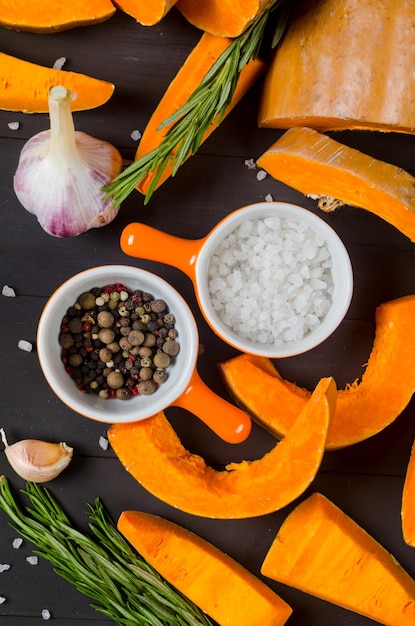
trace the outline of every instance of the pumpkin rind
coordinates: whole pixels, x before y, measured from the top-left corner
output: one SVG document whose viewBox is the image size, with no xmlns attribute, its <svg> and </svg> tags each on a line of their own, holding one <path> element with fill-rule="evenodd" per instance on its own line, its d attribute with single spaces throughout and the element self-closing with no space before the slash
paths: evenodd
<svg viewBox="0 0 415 626">
<path fill-rule="evenodd" d="M 267 577 L 347 609 L 366 616 L 379 623 L 391 626 L 412 626 L 415 622 L 415 582 L 388 551 L 332 502 L 319 493 L 315 493 L 293 510 L 283 523 L 263 562 L 261 573 Z"/>
<path fill-rule="evenodd" d="M 319 383 L 285 438 L 261 459 L 228 464 L 225 471 L 217 471 L 206 464 L 203 458 L 186 450 L 183 446 L 163 412 L 148 419 L 133 423 L 112 425 L 109 431 L 109 440 L 114 451 L 125 467 L 145 489 L 172 506 L 192 514 L 212 518 L 232 519 L 255 517 L 273 512 L 287 505 L 303 493 L 313 480 L 320 466 L 323 457 L 327 434 L 336 403 L 336 387 L 333 378 L 324 378 Z"/>
<path fill-rule="evenodd" d="M 404 3 L 387 0 L 302 0 L 296 5 L 283 40 L 272 58 L 265 78 L 258 119 L 260 127 L 289 128 L 299 125 L 321 130 L 360 129 L 415 133 L 415 93 L 412 67 L 415 47 L 415 30 L 412 25 L 415 8 L 414 0 Z"/>
<path fill-rule="evenodd" d="M 383 430 L 399 416 L 408 404 L 415 390 L 415 323 L 415 295 L 409 295 L 380 305 L 376 311 L 376 331 L 372 350 L 360 383 L 356 381 L 337 392 L 337 405 L 326 443 L 327 449 L 343 448 L 367 439 Z M 310 393 L 291 382 L 284 380 L 276 370 L 272 373 L 270 361 L 264 357 L 252 361 L 248 355 L 240 355 L 219 365 L 224 381 L 235 400 L 248 411 L 253 419 L 279 438 L 288 432 L 302 407 L 307 403 Z"/>
<path fill-rule="evenodd" d="M 291 607 L 254 575 L 210 543 L 195 534 L 176 524 L 151 514 L 137 511 L 124 511 L 117 522 L 118 529 L 135 548 L 163 577 L 213 619 L 223 626 L 258 626 L 283 626 L 292 612 Z"/>
<path fill-rule="evenodd" d="M 71 103 L 71 110 L 77 111 L 95 108 L 107 102 L 113 94 L 115 87 L 112 83 L 90 77 L 83 74 L 41 66 L 0 52 L 0 63 L 2 70 L 0 77 L 0 109 L 10 111 L 29 113 L 48 113 L 48 94 L 51 87 L 55 85 L 63 85 L 78 96 Z"/>
<path fill-rule="evenodd" d="M 297 127 L 289 130 L 278 140 L 258 159 L 257 164 L 275 178 L 308 196 L 320 198 L 318 207 L 326 211 L 332 210 L 330 200 L 334 199 L 353 206 L 365 209 L 386 221 L 398 229 L 415 242 L 415 177 L 399 167 L 376 159 L 357 150 L 344 145 L 310 128 Z"/>
</svg>

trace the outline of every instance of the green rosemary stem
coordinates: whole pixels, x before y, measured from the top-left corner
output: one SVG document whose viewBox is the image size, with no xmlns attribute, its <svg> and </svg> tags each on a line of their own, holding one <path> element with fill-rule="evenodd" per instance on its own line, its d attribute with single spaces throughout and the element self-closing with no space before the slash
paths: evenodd
<svg viewBox="0 0 415 626">
<path fill-rule="evenodd" d="M 82 593 L 97 603 L 90 606 L 122 626 L 212 626 L 212 622 L 200 609 L 172 587 L 137 553 L 132 549 L 118 530 L 100 500 L 96 499 L 94 505 L 89 505 L 88 515 L 91 522 L 89 526 L 93 536 L 87 535 L 73 527 L 65 512 L 44 487 L 28 482 L 22 493 L 28 497 L 32 508 L 26 507 L 26 514 L 20 507 L 13 496 L 6 477 L 2 476 L 0 480 L 0 507 L 10 518 L 10 524 L 18 533 L 37 547 L 34 552 L 51 563 L 56 573 L 72 584 Z"/>
<path fill-rule="evenodd" d="M 204 135 L 214 121 L 218 126 L 222 121 L 233 97 L 240 73 L 250 60 L 258 57 L 262 48 L 268 22 L 272 13 L 278 10 L 277 22 L 271 46 L 275 47 L 283 35 L 288 18 L 288 8 L 291 0 L 275 0 L 268 9 L 263 13 L 239 36 L 235 38 L 227 49 L 222 53 L 184 104 L 161 123 L 157 130 L 168 128 L 160 144 L 151 151 L 135 160 L 116 177 L 109 186 L 103 188 L 105 199 L 111 198 L 113 208 L 118 207 L 148 174 L 156 172 L 145 196 L 144 204 L 148 203 L 165 168 L 170 165 L 173 177 L 187 158 L 197 152 L 202 142 Z"/>
</svg>

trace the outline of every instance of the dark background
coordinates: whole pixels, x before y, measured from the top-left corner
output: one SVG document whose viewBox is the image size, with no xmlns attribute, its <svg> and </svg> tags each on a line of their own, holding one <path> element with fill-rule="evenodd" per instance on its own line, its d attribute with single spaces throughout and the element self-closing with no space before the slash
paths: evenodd
<svg viewBox="0 0 415 626">
<path fill-rule="evenodd" d="M 12 180 L 22 145 L 34 134 L 48 127 L 48 115 L 0 112 L 0 283 L 15 288 L 17 298 L 1 297 L 0 423 L 11 442 L 27 438 L 63 441 L 74 447 L 75 455 L 70 467 L 48 486 L 76 524 L 86 527 L 86 504 L 100 496 L 115 520 L 123 509 L 135 508 L 159 514 L 188 528 L 218 546 L 258 576 L 262 561 L 279 527 L 293 505 L 271 515 L 241 521 L 204 519 L 175 510 L 143 490 L 121 465 L 110 448 L 104 452 L 98 440 L 107 433 L 107 426 L 74 414 L 59 401 L 48 386 L 40 370 L 35 347 L 37 322 L 48 297 L 66 278 L 86 268 L 109 263 L 133 263 L 156 272 L 172 283 L 188 301 L 198 321 L 201 343 L 206 347 L 198 362 L 200 375 L 218 394 L 228 398 L 217 371 L 217 363 L 237 354 L 213 335 L 198 311 L 191 281 L 173 267 L 128 258 L 120 250 L 118 242 L 123 227 L 131 221 L 141 221 L 181 237 L 196 238 L 204 236 L 223 217 L 236 208 L 261 200 L 269 193 L 277 200 L 297 203 L 317 213 L 316 203 L 269 177 L 259 183 L 255 171 L 246 168 L 245 159 L 258 158 L 282 132 L 256 128 L 256 114 L 261 91 L 260 81 L 174 179 L 170 179 L 160 188 L 146 208 L 138 191 L 129 196 L 113 224 L 71 239 L 56 239 L 44 233 L 34 217 L 25 211 L 14 196 Z M 143 131 L 152 111 L 201 34 L 173 9 L 160 25 L 145 29 L 120 11 L 106 23 L 50 35 L 19 33 L 0 29 L 0 51 L 50 67 L 61 56 L 68 58 L 64 68 L 113 82 L 117 87 L 111 100 L 99 109 L 74 114 L 76 128 L 115 144 L 127 160 L 133 157 L 136 146 L 130 135 L 136 129 Z M 337 331 L 321 346 L 301 356 L 281 360 L 277 366 L 283 376 L 311 390 L 321 376 L 334 375 L 339 388 L 360 377 L 373 345 L 375 306 L 391 299 L 415 292 L 414 245 L 387 223 L 360 209 L 346 207 L 333 214 L 321 216 L 341 235 L 353 263 L 355 291 L 348 315 Z M 400 516 L 402 486 L 415 430 L 415 406 L 413 401 L 390 427 L 367 441 L 344 450 L 328 453 L 311 489 L 323 492 L 392 552 L 409 573 L 415 577 L 415 551 L 403 543 Z M 41 608 L 48 608 L 59 626 L 104 625 L 110 622 L 88 607 L 90 601 L 54 574 L 47 561 L 31 567 L 24 559 L 33 549 L 26 541 L 18 552 L 10 546 L 15 534 L 1 513 L 0 563 L 11 563 L 11 570 L 0 574 L 0 595 L 8 598 L 0 607 L 0 616 L 8 626 L 30 626 L 41 622 Z M 247 442 L 236 447 L 221 442 L 193 416 L 180 409 L 167 410 L 185 446 L 216 467 L 245 458 L 256 459 L 276 444 L 273 438 L 255 425 Z M 268 580 L 268 584 L 295 609 L 288 623 L 293 626 L 364 626 L 372 621 Z M 410 136 L 369 132 L 341 132 L 335 138 L 374 156 L 411 171 L 415 156 L 415 140 Z M 0 453 L 0 472 L 7 475 L 16 490 L 25 485 L 12 471 Z M 29 354 L 16 348 L 19 338 L 33 342 L 34 351 Z M 9 121 L 21 123 L 17 131 L 8 130 Z"/>
</svg>

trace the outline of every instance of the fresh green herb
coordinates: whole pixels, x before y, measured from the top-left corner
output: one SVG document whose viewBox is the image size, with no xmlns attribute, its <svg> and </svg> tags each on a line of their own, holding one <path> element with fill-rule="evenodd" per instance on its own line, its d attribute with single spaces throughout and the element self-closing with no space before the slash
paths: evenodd
<svg viewBox="0 0 415 626">
<path fill-rule="evenodd" d="M 29 498 L 32 508 L 26 507 L 26 513 L 21 509 L 12 493 L 6 477 L 2 476 L 0 480 L 0 507 L 11 520 L 10 524 L 18 533 L 37 547 L 34 553 L 50 561 L 56 573 L 71 583 L 82 593 L 98 603 L 90 606 L 123 626 L 212 626 L 212 622 L 199 608 L 172 587 L 139 555 L 129 545 L 116 527 L 101 501 L 97 498 L 93 505 L 89 505 L 88 516 L 91 521 L 89 525 L 92 535 L 88 535 L 74 528 L 66 514 L 47 489 L 35 483 L 27 482 L 23 493 Z"/>
<path fill-rule="evenodd" d="M 162 141 L 158 146 L 129 165 L 105 189 L 104 199 L 112 198 L 114 208 L 119 206 L 149 173 L 156 172 L 146 194 L 144 204 L 148 203 L 163 172 L 169 164 L 172 168 L 173 176 L 190 155 L 195 154 L 199 148 L 205 133 L 213 122 L 220 124 L 233 97 L 240 73 L 250 60 L 258 57 L 262 48 L 270 16 L 277 11 L 277 19 L 271 46 L 276 46 L 285 32 L 289 10 L 290 0 L 274 0 L 270 7 L 252 23 L 244 33 L 234 39 L 229 47 L 223 52 L 183 106 L 162 122 L 158 130 L 169 127 Z"/>
</svg>

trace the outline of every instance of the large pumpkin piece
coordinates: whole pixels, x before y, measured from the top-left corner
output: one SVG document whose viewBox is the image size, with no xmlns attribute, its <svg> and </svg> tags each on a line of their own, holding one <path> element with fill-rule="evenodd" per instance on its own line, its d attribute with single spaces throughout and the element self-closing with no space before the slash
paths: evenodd
<svg viewBox="0 0 415 626">
<path fill-rule="evenodd" d="M 208 542 L 184 528 L 157 516 L 138 511 L 124 511 L 117 522 L 118 529 L 135 548 L 164 578 L 208 615 L 222 626 L 283 626 L 292 612 L 291 608 L 276 594 L 255 576 L 230 557 Z"/>
<path fill-rule="evenodd" d="M 347 515 L 323 495 L 315 493 L 293 510 L 283 523 L 262 565 L 261 573 L 265 576 L 308 593 L 389 626 L 412 626 L 415 622 L 415 582 L 390 553 Z"/>
<path fill-rule="evenodd" d="M 415 548 L 415 511 L 414 507 L 415 499 L 415 440 L 412 447 L 410 458 L 407 467 L 402 496 L 401 515 L 403 536 L 405 543 Z"/>
<path fill-rule="evenodd" d="M 285 132 L 257 161 L 257 165 L 267 171 L 270 175 L 306 195 L 317 199 L 319 208 L 327 212 L 335 209 L 344 204 L 366 209 L 394 226 L 415 242 L 415 178 L 403 169 L 391 164 L 378 160 L 355 149 L 346 146 L 310 128 L 295 127 Z"/>
<path fill-rule="evenodd" d="M 60 2 L 52 0 L 37 0 L 33 2 L 26 0 L 0 0 L 0 26 L 19 31 L 25 31 L 48 34 L 69 29 L 80 26 L 96 24 L 109 19 L 115 12 L 115 8 L 111 0 L 70 0 L 70 2 Z"/>
<path fill-rule="evenodd" d="M 372 350 L 360 383 L 356 381 L 337 393 L 337 407 L 327 439 L 327 449 L 343 448 L 364 440 L 378 433 L 394 421 L 408 404 L 415 390 L 415 295 L 409 295 L 380 305 L 376 311 L 376 332 Z M 282 378 L 269 359 L 247 355 L 240 355 L 219 365 L 226 385 L 237 403 L 247 410 L 253 419 L 278 437 L 284 436 L 291 428 L 299 412 L 308 402 L 310 392 Z"/>
<path fill-rule="evenodd" d="M 289 504 L 304 492 L 314 478 L 320 466 L 324 452 L 327 434 L 336 403 L 336 387 L 332 378 L 324 378 L 319 383 L 283 441 L 279 443 L 261 459 L 228 464 L 225 471 L 217 471 L 207 465 L 201 457 L 186 451 L 163 412 L 140 422 L 112 425 L 109 431 L 109 440 L 114 451 L 127 470 L 152 494 L 167 503 L 186 512 L 204 517 L 225 519 L 254 517 L 273 512 Z"/>
<path fill-rule="evenodd" d="M 178 0 L 114 0 L 114 4 L 124 12 L 136 19 L 136 21 L 145 26 L 150 26 L 159 23 L 176 3 Z"/>
<path fill-rule="evenodd" d="M 296 5 L 283 41 L 271 61 L 265 81 L 259 113 L 259 125 L 263 127 L 288 128 L 298 125 L 311 127 L 319 130 L 362 129 L 415 133 L 415 86 L 413 72 L 413 62 L 415 47 L 415 31 L 413 24 L 415 0 L 402 3 L 397 0 L 331 0 L 301 0 Z"/>
</svg>

